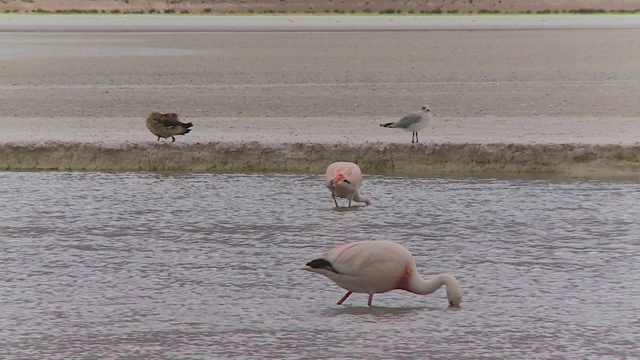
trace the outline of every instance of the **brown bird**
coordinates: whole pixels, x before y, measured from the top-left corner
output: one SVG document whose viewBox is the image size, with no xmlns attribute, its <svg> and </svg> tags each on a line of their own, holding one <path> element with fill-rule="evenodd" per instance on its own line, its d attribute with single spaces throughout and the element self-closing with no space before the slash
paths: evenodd
<svg viewBox="0 0 640 360">
<path fill-rule="evenodd" d="M 176 141 L 174 136 L 187 134 L 191 131 L 192 123 L 183 123 L 178 120 L 178 114 L 174 113 L 166 113 L 152 112 L 146 119 L 146 125 L 150 132 L 157 136 L 159 141 L 161 137 L 166 139 L 170 137 L 172 138 L 172 143 Z"/>
</svg>

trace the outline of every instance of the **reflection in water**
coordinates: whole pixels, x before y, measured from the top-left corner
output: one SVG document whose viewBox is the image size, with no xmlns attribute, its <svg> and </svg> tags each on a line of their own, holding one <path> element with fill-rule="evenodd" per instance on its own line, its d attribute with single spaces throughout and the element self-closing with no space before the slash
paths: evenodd
<svg viewBox="0 0 640 360">
<path fill-rule="evenodd" d="M 400 318 L 417 316 L 421 311 L 443 311 L 442 308 L 420 306 L 412 307 L 394 307 L 372 306 L 373 307 L 350 305 L 345 305 L 343 306 L 322 310 L 320 315 L 328 317 L 347 316 L 354 315 L 359 317 L 362 316 L 363 318 L 367 316 L 377 321 L 383 321 L 388 320 L 395 321 Z"/>
<path fill-rule="evenodd" d="M 640 188 L 633 182 L 366 177 L 362 190 L 373 198 L 373 206 L 336 209 L 319 176 L 269 175 L 189 175 L 17 172 L 0 174 L 4 200 L 0 212 L 0 339 L 0 358 L 273 358 L 311 357 L 352 358 L 414 358 L 423 356 L 460 359 L 541 357 L 580 358 L 599 356 L 637 357 L 640 281 Z M 347 307 L 334 305 L 345 292 L 326 278 L 299 270 L 307 258 L 341 243 L 371 239 L 386 239 L 401 242 L 413 253 L 420 274 L 426 278 L 445 271 L 458 277 L 464 291 L 461 310 L 448 309 L 444 288 L 426 297 L 399 291 L 375 295 L 375 307 L 366 307 L 367 295 L 353 294 Z M 299 186 L 281 188 L 282 181 Z"/>
</svg>

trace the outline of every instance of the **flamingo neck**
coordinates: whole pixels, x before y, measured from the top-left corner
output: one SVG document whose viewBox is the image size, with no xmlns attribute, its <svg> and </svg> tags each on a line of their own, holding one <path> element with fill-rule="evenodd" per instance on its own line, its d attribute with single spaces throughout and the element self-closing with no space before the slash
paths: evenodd
<svg viewBox="0 0 640 360">
<path fill-rule="evenodd" d="M 433 293 L 444 285 L 446 286 L 446 291 L 450 306 L 459 306 L 462 296 L 461 288 L 457 280 L 452 275 L 446 274 L 440 274 L 428 280 L 424 280 L 417 274 L 412 277 L 408 290 L 414 293 L 424 295 Z"/>
<path fill-rule="evenodd" d="M 411 280 L 409 286 L 409 290 L 414 293 L 422 295 L 426 295 L 432 293 L 436 291 L 444 285 L 444 282 L 440 275 L 434 277 L 428 280 L 423 280 L 420 276 L 416 274 Z"/>
<path fill-rule="evenodd" d="M 371 205 L 371 201 L 369 197 L 367 196 L 361 195 L 358 191 L 353 198 L 354 201 L 359 202 L 363 202 L 367 205 Z"/>
</svg>

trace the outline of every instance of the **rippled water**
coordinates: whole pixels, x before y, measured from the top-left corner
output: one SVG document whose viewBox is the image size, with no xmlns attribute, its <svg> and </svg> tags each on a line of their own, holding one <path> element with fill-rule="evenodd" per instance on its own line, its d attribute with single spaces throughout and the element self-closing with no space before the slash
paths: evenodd
<svg viewBox="0 0 640 360">
<path fill-rule="evenodd" d="M 195 175 L 11 172 L 0 174 L 2 201 L 0 221 L 0 358 L 68 359 L 73 358 L 426 358 L 570 358 L 640 356 L 640 220 L 640 184 L 636 182 L 367 177 L 361 191 L 373 198 L 373 206 L 336 210 L 319 176 L 267 175 Z M 345 292 L 321 276 L 299 270 L 307 257 L 346 241 L 385 238 L 403 243 L 414 253 L 420 272 L 427 276 L 442 272 L 454 273 L 464 288 L 463 308 L 449 311 L 443 289 L 425 297 L 398 291 L 374 296 L 374 308 L 366 307 L 367 295 L 353 294 L 343 306 L 334 305 Z"/>
</svg>

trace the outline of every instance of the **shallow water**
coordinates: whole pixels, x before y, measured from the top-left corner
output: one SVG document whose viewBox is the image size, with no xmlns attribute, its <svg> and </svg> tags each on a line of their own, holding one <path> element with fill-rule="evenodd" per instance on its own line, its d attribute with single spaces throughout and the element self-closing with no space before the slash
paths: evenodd
<svg viewBox="0 0 640 360">
<path fill-rule="evenodd" d="M 320 177 L 285 175 L 188 175 L 39 172 L 0 172 L 2 203 L 0 217 L 0 358 L 244 358 L 457 358 L 571 358 L 640 356 L 640 322 L 637 317 L 640 310 L 640 184 L 636 182 L 367 177 L 361 191 L 373 198 L 373 206 L 335 209 Z M 345 241 L 385 238 L 403 243 L 413 252 L 423 277 L 446 271 L 456 276 L 465 291 L 461 310 L 448 310 L 444 289 L 425 297 L 398 291 L 374 296 L 374 308 L 366 307 L 366 294 L 353 294 L 343 306 L 334 305 L 345 292 L 324 277 L 299 270 L 308 257 Z"/>
</svg>

